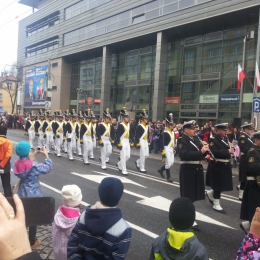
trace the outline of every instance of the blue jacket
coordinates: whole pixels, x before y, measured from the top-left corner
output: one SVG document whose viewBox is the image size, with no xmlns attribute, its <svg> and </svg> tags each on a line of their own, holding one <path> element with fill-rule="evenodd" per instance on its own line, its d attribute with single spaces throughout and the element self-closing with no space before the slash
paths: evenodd
<svg viewBox="0 0 260 260">
<path fill-rule="evenodd" d="M 68 242 L 67 251 L 67 255 L 68 259 L 74 259 L 78 260 L 82 259 L 91 260 L 101 260 L 105 259 L 114 260 L 125 259 L 128 250 L 130 245 L 132 233 L 132 229 L 122 217 L 121 209 L 115 208 L 92 209 L 88 206 L 80 217 L 78 222 L 74 228 Z"/>
<path fill-rule="evenodd" d="M 41 174 L 45 174 L 49 173 L 52 169 L 52 160 L 48 158 L 46 160 L 45 158 L 45 163 L 39 163 L 35 161 L 33 161 L 26 157 L 22 157 L 14 162 L 14 175 L 21 179 L 21 183 L 18 191 L 18 195 L 20 198 L 31 197 L 42 197 L 42 193 L 39 181 L 39 175 Z"/>
</svg>

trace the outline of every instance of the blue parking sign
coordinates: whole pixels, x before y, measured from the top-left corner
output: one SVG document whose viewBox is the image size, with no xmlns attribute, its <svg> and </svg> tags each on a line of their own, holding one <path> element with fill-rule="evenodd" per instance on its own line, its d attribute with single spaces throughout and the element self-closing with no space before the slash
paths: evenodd
<svg viewBox="0 0 260 260">
<path fill-rule="evenodd" d="M 253 112 L 260 112 L 260 98 L 256 97 L 254 97 L 253 100 L 253 107 L 252 108 Z"/>
</svg>

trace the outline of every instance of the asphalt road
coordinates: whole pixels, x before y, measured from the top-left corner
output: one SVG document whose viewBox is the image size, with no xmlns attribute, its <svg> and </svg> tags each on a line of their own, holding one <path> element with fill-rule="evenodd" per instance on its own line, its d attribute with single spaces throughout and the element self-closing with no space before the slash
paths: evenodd
<svg viewBox="0 0 260 260">
<path fill-rule="evenodd" d="M 98 199 L 98 194 L 97 189 L 100 182 L 104 177 L 111 175 L 122 179 L 124 183 L 125 191 L 123 196 L 118 206 L 122 211 L 124 218 L 133 226 L 133 235 L 131 245 L 126 259 L 131 260 L 143 260 L 148 259 L 151 245 L 153 239 L 165 231 L 170 225 L 167 211 L 172 200 L 179 196 L 179 164 L 175 163 L 171 170 L 174 183 L 171 184 L 162 179 L 157 172 L 157 169 L 163 165 L 160 160 L 147 158 L 146 165 L 147 174 L 142 174 L 137 171 L 134 163 L 138 156 L 132 155 L 127 163 L 127 167 L 129 171 L 129 176 L 122 176 L 115 165 L 118 160 L 118 153 L 113 153 L 110 157 L 110 163 L 106 172 L 101 169 L 99 159 L 100 151 L 95 149 L 95 161 L 90 160 L 90 166 L 84 165 L 81 157 L 75 157 L 73 162 L 69 161 L 65 153 L 60 159 L 53 154 L 49 154 L 53 162 L 53 171 L 49 174 L 40 177 L 44 196 L 51 196 L 55 198 L 57 208 L 63 203 L 59 191 L 64 185 L 71 184 L 76 184 L 82 189 L 83 199 L 86 205 L 95 203 Z M 217 260 L 228 260 L 235 259 L 236 253 L 244 236 L 243 232 L 239 227 L 240 220 L 239 215 L 241 203 L 237 199 L 238 193 L 235 187 L 238 185 L 238 176 L 234 172 L 233 179 L 233 184 L 234 190 L 223 194 L 221 202 L 222 207 L 227 211 L 227 214 L 223 214 L 213 211 L 211 204 L 207 200 L 203 201 L 195 202 L 197 214 L 197 223 L 201 226 L 201 231 L 194 231 L 200 241 L 207 248 L 210 259 Z M 17 142 L 29 139 L 21 133 L 23 132 L 16 132 L 8 131 L 8 138 L 14 143 L 14 147 Z M 17 178 L 12 175 L 12 184 L 17 183 Z M 43 161 L 44 157 L 40 154 L 36 161 Z M 12 158 L 12 164 L 17 158 L 15 152 Z"/>
</svg>

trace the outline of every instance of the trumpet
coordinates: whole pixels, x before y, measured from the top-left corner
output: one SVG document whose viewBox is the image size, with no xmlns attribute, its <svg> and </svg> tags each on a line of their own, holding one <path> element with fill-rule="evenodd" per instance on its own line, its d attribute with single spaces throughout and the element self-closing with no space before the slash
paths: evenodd
<svg viewBox="0 0 260 260">
<path fill-rule="evenodd" d="M 215 157 L 211 151 L 210 149 L 207 151 L 213 160 L 215 162 L 216 162 L 216 158 Z M 200 142 L 203 146 L 206 145 L 207 145 L 207 143 L 201 140 L 199 136 L 198 135 L 197 133 L 196 135 Z"/>
</svg>

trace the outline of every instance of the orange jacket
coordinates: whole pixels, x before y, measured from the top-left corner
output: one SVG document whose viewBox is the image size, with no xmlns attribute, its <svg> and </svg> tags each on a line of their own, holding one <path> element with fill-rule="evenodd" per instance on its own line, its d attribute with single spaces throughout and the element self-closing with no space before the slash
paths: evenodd
<svg viewBox="0 0 260 260">
<path fill-rule="evenodd" d="M 5 167 L 10 165 L 10 161 L 12 154 L 12 145 L 11 141 L 6 138 L 5 136 L 1 135 L 0 136 L 0 168 L 4 169 Z M 8 163 L 9 161 L 9 165 L 7 165 Z"/>
</svg>

